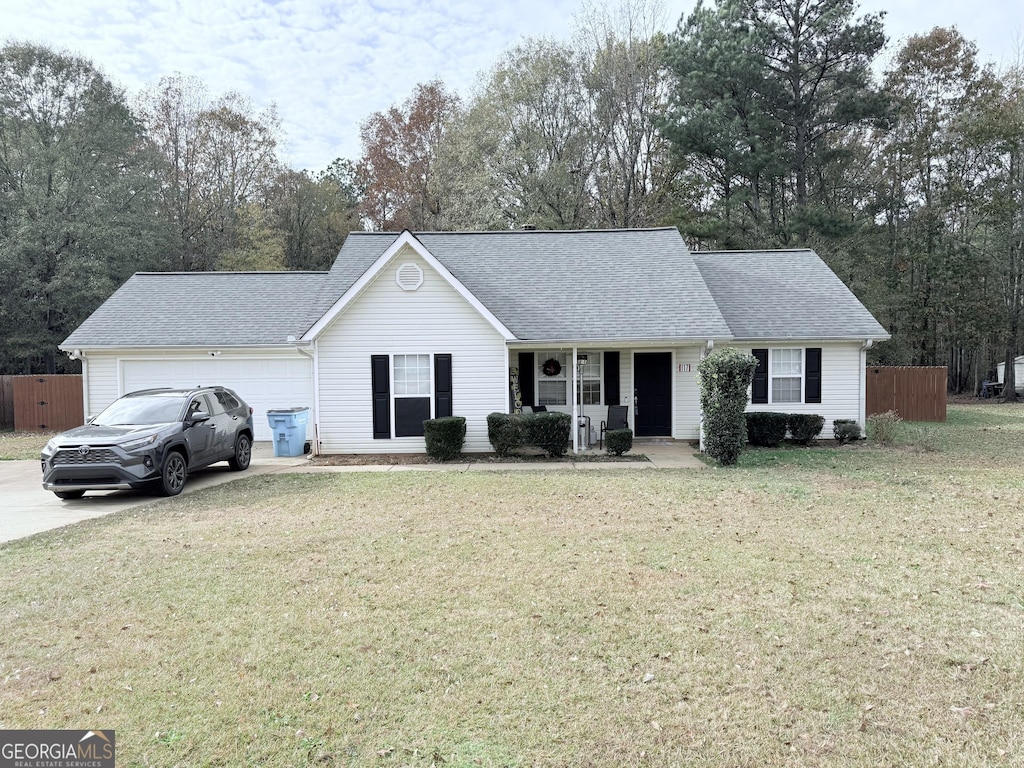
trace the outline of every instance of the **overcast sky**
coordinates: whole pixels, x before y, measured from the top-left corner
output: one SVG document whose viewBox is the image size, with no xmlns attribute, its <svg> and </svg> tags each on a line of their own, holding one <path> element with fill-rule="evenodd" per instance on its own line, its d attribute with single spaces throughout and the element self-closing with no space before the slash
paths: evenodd
<svg viewBox="0 0 1024 768">
<path fill-rule="evenodd" d="M 437 78 L 464 97 L 468 95 L 477 75 L 491 66 L 501 52 L 527 35 L 568 39 L 581 0 L 344 0 L 0 0 L 0 39 L 36 42 L 84 55 L 130 95 L 174 71 L 200 77 L 215 96 L 233 89 L 250 98 L 258 109 L 276 103 L 287 136 L 281 159 L 293 167 L 320 170 L 337 157 L 359 157 L 359 124 L 371 114 L 405 100 L 416 84 Z M 1015 59 L 1024 33 L 1022 0 L 861 0 L 861 12 L 887 10 L 887 31 L 892 41 L 939 26 L 956 25 L 965 36 L 977 42 L 983 60 L 1006 64 Z M 694 0 L 666 0 L 666 28 L 670 29 L 693 8 Z"/>
</svg>

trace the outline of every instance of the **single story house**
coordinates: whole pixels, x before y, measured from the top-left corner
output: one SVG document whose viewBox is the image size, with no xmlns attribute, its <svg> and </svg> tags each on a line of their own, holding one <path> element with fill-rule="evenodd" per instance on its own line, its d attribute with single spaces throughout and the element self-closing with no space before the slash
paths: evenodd
<svg viewBox="0 0 1024 768">
<path fill-rule="evenodd" d="M 351 232 L 329 272 L 231 273 L 140 273 L 133 276 L 64 341 L 60 348 L 83 363 L 85 413 L 93 415 L 123 393 L 146 387 L 220 383 L 234 389 L 255 409 L 256 440 L 272 439 L 264 414 L 267 409 L 309 407 L 308 437 L 322 454 L 424 452 L 423 419 L 455 414 L 467 418 L 466 452 L 490 452 L 485 416 L 535 405 L 572 413 L 596 431 L 610 404 L 628 405 L 628 421 L 637 437 L 699 438 L 701 418 L 696 367 L 714 347 L 732 346 L 751 351 L 761 361 L 752 388 L 750 409 L 818 413 L 827 419 L 852 418 L 865 423 L 865 350 L 889 335 L 845 285 L 812 250 L 691 253 L 674 227 L 636 230 L 395 233 Z M 591 436 L 577 429 L 573 448 Z"/>
</svg>

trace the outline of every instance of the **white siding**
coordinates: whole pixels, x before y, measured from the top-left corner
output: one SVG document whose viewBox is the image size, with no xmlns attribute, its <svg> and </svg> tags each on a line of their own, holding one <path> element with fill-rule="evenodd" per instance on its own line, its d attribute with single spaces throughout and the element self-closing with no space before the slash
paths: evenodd
<svg viewBox="0 0 1024 768">
<path fill-rule="evenodd" d="M 699 388 L 697 378 L 697 367 L 701 358 L 701 347 L 687 347 L 674 350 L 674 367 L 673 438 L 683 440 L 694 440 L 699 438 L 701 416 Z"/>
<path fill-rule="evenodd" d="M 749 351 L 754 348 L 795 348 L 820 347 L 822 351 L 822 366 L 821 371 L 822 403 L 807 403 L 749 404 L 747 411 L 772 411 L 776 412 L 816 414 L 824 417 L 825 423 L 820 437 L 830 439 L 832 435 L 832 423 L 836 418 L 862 420 L 861 407 L 864 387 L 862 356 L 859 343 L 807 343 L 800 345 L 753 345 L 742 349 Z"/>
<path fill-rule="evenodd" d="M 87 391 L 84 398 L 85 414 L 86 419 L 96 415 L 120 396 L 117 359 L 117 353 L 98 352 L 87 354 L 83 361 L 84 378 L 87 382 Z"/>
<path fill-rule="evenodd" d="M 382 453 L 425 452 L 423 437 L 373 439 L 371 398 L 371 356 L 387 354 L 452 354 L 453 414 L 467 418 L 466 452 L 490 452 L 486 422 L 487 413 L 508 411 L 508 365 L 504 338 L 423 260 L 406 250 L 400 253 L 317 339 L 320 412 L 319 420 L 320 450 L 324 453 Z M 396 270 L 413 261 L 423 270 L 423 283 L 417 290 L 405 291 L 396 282 Z M 391 424 L 394 430 L 393 406 Z"/>
</svg>

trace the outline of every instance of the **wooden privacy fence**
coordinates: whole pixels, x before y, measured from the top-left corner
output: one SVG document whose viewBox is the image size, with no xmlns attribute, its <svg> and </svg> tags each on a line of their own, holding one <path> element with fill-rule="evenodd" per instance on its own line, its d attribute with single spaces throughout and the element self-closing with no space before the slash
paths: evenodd
<svg viewBox="0 0 1024 768">
<path fill-rule="evenodd" d="M 22 431 L 61 431 L 82 425 L 84 421 L 82 375 L 69 374 L 48 376 L 32 375 L 0 377 L 0 395 L 10 391 L 10 406 L 3 405 L 4 427 Z M 11 417 L 10 422 L 6 421 L 9 412 Z"/>
<path fill-rule="evenodd" d="M 895 367 L 876 366 L 867 368 L 866 385 L 866 415 L 870 416 L 889 411 L 896 411 L 903 420 L 941 422 L 946 421 L 947 368 L 942 366 L 917 367 L 903 366 Z"/>
</svg>

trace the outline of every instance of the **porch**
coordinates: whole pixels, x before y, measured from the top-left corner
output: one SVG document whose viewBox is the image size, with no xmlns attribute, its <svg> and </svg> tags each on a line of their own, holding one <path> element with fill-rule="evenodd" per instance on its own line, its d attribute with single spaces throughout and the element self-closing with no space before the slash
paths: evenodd
<svg viewBox="0 0 1024 768">
<path fill-rule="evenodd" d="M 509 411 L 529 413 L 534 407 L 566 413 L 573 417 L 572 451 L 580 453 L 597 444 L 600 437 L 600 424 L 608 418 L 610 405 L 627 407 L 627 421 L 636 441 L 647 438 L 665 438 L 679 441 L 696 440 L 699 436 L 700 414 L 696 367 L 707 348 L 707 342 L 682 345 L 548 346 L 517 345 L 509 348 Z"/>
</svg>

